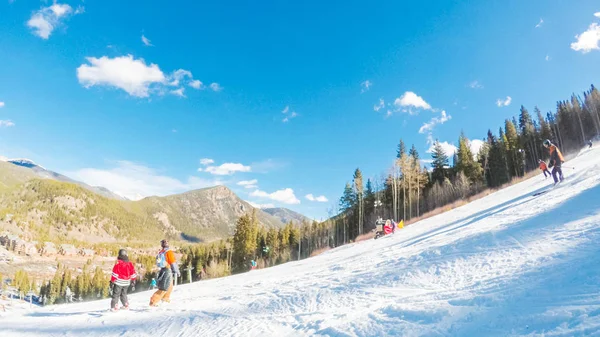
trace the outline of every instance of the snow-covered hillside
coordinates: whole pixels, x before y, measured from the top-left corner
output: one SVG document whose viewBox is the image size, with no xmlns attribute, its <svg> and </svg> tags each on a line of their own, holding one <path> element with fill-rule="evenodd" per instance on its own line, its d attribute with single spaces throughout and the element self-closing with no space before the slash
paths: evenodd
<svg viewBox="0 0 600 337">
<path fill-rule="evenodd" d="M 150 311 L 146 308 L 151 292 L 144 292 L 131 296 L 131 311 L 108 313 L 109 300 L 6 313 L 0 319 L 1 336 L 299 336 L 310 335 L 333 336 L 490 336 L 533 335 L 557 336 L 600 335 L 600 149 L 592 149 L 565 164 L 576 169 L 565 169 L 566 182 L 540 196 L 532 196 L 552 184 L 541 175 L 459 208 L 413 225 L 384 238 L 340 247 L 314 258 L 235 276 L 175 287 L 172 303 Z"/>
</svg>

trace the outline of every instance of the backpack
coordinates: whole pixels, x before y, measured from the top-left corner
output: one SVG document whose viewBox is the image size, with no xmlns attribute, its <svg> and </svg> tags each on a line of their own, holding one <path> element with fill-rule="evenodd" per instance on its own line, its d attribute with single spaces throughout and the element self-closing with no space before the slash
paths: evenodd
<svg viewBox="0 0 600 337">
<path fill-rule="evenodd" d="M 157 266 L 160 268 L 164 268 L 167 266 L 166 257 L 166 252 L 170 250 L 168 247 L 167 249 L 161 250 L 157 256 L 156 261 Z"/>
</svg>

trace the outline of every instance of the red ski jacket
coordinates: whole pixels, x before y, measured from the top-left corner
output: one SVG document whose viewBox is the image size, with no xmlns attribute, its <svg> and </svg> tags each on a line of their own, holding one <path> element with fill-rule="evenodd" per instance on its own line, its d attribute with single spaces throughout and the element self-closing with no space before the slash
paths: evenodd
<svg viewBox="0 0 600 337">
<path fill-rule="evenodd" d="M 127 261 L 118 260 L 116 264 L 113 268 L 111 279 L 111 283 L 112 282 L 119 286 L 128 286 L 131 284 L 131 280 L 136 280 L 137 276 L 133 263 Z"/>
</svg>

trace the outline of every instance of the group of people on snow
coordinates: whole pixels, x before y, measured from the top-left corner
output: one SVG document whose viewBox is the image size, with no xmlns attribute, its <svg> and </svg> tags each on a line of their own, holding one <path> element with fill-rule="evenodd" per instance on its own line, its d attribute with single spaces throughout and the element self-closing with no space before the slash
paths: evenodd
<svg viewBox="0 0 600 337">
<path fill-rule="evenodd" d="M 564 158 L 561 152 L 556 145 L 555 145 L 548 139 L 543 142 L 543 146 L 549 150 L 550 159 L 548 164 L 544 161 L 540 159 L 539 161 L 539 169 L 543 172 L 545 177 L 552 176 L 555 184 L 564 180 L 562 169 L 562 163 L 564 163 Z M 552 172 L 548 171 L 552 168 Z M 587 144 L 591 144 L 591 140 L 590 142 Z"/>
<path fill-rule="evenodd" d="M 156 292 L 151 296 L 149 306 L 157 306 L 159 302 L 170 302 L 170 296 L 173 290 L 174 278 L 180 276 L 180 272 L 176 260 L 174 253 L 169 247 L 167 240 L 161 240 L 161 249 L 157 255 L 156 260 L 157 267 L 160 268 L 157 277 L 152 279 L 151 288 L 158 288 Z M 119 310 L 118 303 L 120 299 L 123 309 L 129 309 L 129 304 L 127 295 L 129 288 L 134 292 L 137 278 L 135 267 L 129 260 L 126 249 L 120 249 L 118 253 L 117 262 L 113 268 L 109 288 L 109 292 L 111 296 L 111 311 L 115 311 Z"/>
</svg>

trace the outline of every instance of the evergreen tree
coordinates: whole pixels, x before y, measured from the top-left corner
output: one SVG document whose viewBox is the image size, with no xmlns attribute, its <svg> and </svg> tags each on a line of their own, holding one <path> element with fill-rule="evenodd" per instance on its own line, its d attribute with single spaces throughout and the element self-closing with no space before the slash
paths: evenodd
<svg viewBox="0 0 600 337">
<path fill-rule="evenodd" d="M 363 183 L 362 172 L 357 168 L 354 173 L 353 179 L 356 198 L 357 198 L 357 225 L 355 229 L 354 228 L 354 233 L 353 238 L 363 233 L 364 209 L 364 190 Z"/>
<path fill-rule="evenodd" d="M 255 258 L 257 247 L 258 229 L 258 225 L 256 217 L 255 210 L 253 210 L 252 214 L 246 214 L 239 218 L 237 222 L 233 239 L 233 249 L 232 262 L 234 271 L 240 272 L 248 270 L 250 261 Z"/>
<path fill-rule="evenodd" d="M 457 161 L 455 165 L 456 173 L 462 172 L 469 181 L 474 184 L 481 182 L 483 173 L 480 165 L 475 161 L 474 157 L 470 148 L 469 141 L 466 137 L 462 131 L 459 140 L 459 145 L 456 154 Z"/>
<path fill-rule="evenodd" d="M 446 173 L 449 162 L 448 157 L 445 152 L 443 148 L 437 139 L 434 143 L 432 158 L 433 159 L 432 166 L 432 181 L 442 183 L 446 177 Z"/>
<path fill-rule="evenodd" d="M 402 139 L 400 139 L 399 144 L 397 150 L 397 154 L 396 158 L 399 159 L 403 156 L 402 155 L 406 153 L 406 148 L 404 143 Z"/>
</svg>

